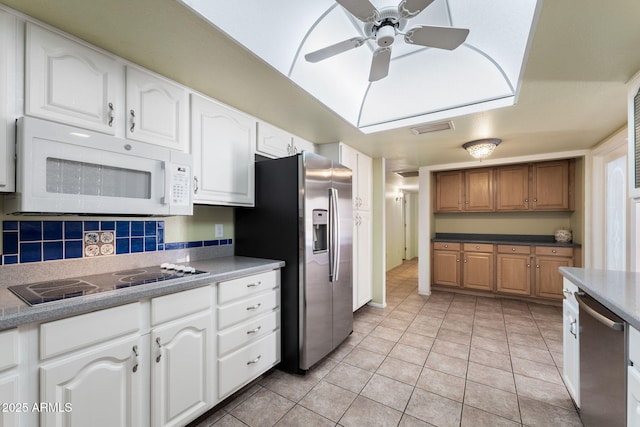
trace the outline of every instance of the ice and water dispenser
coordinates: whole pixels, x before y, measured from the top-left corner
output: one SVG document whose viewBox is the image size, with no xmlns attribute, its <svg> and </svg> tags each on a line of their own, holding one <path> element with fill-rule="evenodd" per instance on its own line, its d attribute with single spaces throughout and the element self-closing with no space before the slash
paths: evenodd
<svg viewBox="0 0 640 427">
<path fill-rule="evenodd" d="M 321 209 L 314 209 L 312 213 L 313 229 L 313 252 L 318 253 L 327 251 L 328 245 L 328 214 L 327 210 Z"/>
</svg>

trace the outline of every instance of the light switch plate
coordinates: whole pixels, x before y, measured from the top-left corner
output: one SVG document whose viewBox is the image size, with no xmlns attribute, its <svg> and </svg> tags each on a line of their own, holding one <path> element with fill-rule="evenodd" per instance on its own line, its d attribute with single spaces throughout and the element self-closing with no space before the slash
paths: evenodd
<svg viewBox="0 0 640 427">
<path fill-rule="evenodd" d="M 224 231 L 223 224 L 215 224 L 215 236 L 216 238 L 223 237 L 224 233 Z"/>
</svg>

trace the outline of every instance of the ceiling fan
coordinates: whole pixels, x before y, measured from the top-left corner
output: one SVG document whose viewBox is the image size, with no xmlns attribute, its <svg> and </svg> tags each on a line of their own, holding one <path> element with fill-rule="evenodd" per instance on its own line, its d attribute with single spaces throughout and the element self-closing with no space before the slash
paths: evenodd
<svg viewBox="0 0 640 427">
<path fill-rule="evenodd" d="M 315 63 L 354 48 L 361 47 L 367 40 L 375 40 L 378 46 L 374 52 L 369 77 L 370 82 L 380 80 L 388 75 L 391 56 L 391 46 L 394 42 L 396 34 L 404 35 L 405 43 L 449 50 L 457 49 L 466 39 L 470 30 L 459 28 L 417 25 L 403 33 L 402 31 L 406 25 L 408 20 L 416 16 L 435 0 L 402 0 L 398 6 L 384 7 L 379 10 L 368 0 L 335 0 L 339 4 L 356 18 L 365 23 L 364 28 L 365 37 L 354 37 L 318 50 L 305 55 L 305 59 L 309 62 Z"/>
</svg>

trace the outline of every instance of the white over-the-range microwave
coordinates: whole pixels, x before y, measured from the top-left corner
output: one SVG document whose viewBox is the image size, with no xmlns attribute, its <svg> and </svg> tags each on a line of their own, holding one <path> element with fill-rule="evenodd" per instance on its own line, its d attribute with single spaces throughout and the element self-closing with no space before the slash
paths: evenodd
<svg viewBox="0 0 640 427">
<path fill-rule="evenodd" d="M 123 139 L 31 117 L 23 117 L 17 120 L 16 145 L 16 192 L 5 195 L 4 204 L 5 213 L 63 213 L 125 215 L 189 215 L 193 214 L 192 199 L 192 155 L 145 143 Z"/>
</svg>

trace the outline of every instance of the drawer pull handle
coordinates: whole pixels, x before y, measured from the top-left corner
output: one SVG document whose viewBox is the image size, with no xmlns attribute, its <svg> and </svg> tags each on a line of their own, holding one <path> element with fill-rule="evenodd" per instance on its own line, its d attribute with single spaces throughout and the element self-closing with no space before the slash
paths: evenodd
<svg viewBox="0 0 640 427">
<path fill-rule="evenodd" d="M 254 364 L 258 363 L 261 358 L 261 355 L 258 355 L 255 359 L 248 361 L 247 364 L 248 366 Z"/>
<path fill-rule="evenodd" d="M 256 327 L 255 329 L 247 331 L 246 333 L 249 335 L 257 333 L 261 330 L 261 326 Z"/>
<path fill-rule="evenodd" d="M 259 304 L 256 304 L 252 306 L 246 308 L 247 311 L 255 310 L 259 308 L 260 308 L 261 304 L 262 303 L 257 303 Z"/>
<path fill-rule="evenodd" d="M 109 120 L 108 121 L 108 125 L 109 127 L 113 127 L 114 117 L 115 119 L 114 112 L 114 108 L 113 103 L 109 102 L 108 105 L 109 110 L 108 115 Z"/>
<path fill-rule="evenodd" d="M 156 338 L 156 342 L 158 349 L 158 353 L 156 357 L 156 363 L 159 363 L 161 359 L 162 355 L 162 346 L 160 341 L 160 337 L 158 337 Z"/>
<path fill-rule="evenodd" d="M 513 250 L 511 251 L 514 251 L 515 253 L 516 249 L 515 247 L 511 249 Z"/>
<path fill-rule="evenodd" d="M 478 246 L 476 246 L 475 249 L 478 250 L 481 248 Z"/>
<path fill-rule="evenodd" d="M 248 289 L 249 288 L 256 287 L 262 284 L 261 283 L 259 280 L 257 283 L 253 283 L 247 284 Z"/>
<path fill-rule="evenodd" d="M 552 253 L 557 253 L 557 251 L 558 250 L 554 249 L 553 248 Z"/>
<path fill-rule="evenodd" d="M 135 112 L 132 108 L 130 111 L 131 120 L 130 131 L 132 133 L 133 133 L 136 125 L 135 120 Z"/>
<path fill-rule="evenodd" d="M 134 356 L 134 362 L 135 362 L 133 367 L 132 370 L 134 373 L 137 372 L 139 364 L 138 359 L 139 354 L 138 351 L 138 346 L 136 345 L 134 345 L 132 349 Z"/>
</svg>

